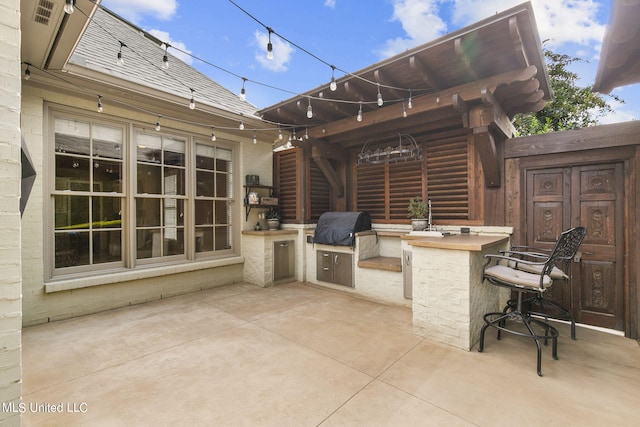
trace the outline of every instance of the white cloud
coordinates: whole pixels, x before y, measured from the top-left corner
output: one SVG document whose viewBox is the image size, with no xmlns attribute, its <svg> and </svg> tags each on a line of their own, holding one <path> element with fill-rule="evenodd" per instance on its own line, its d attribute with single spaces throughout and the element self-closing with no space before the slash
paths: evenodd
<svg viewBox="0 0 640 427">
<path fill-rule="evenodd" d="M 135 23 L 140 22 L 141 18 L 146 15 L 161 20 L 169 20 L 175 15 L 178 5 L 177 0 L 104 0 L 101 4 L 121 16 Z"/>
<path fill-rule="evenodd" d="M 273 59 L 267 59 L 267 53 L 268 33 L 257 31 L 254 34 L 256 45 L 258 49 L 255 55 L 256 60 L 265 68 L 271 71 L 280 72 L 287 71 L 289 62 L 291 61 L 294 50 L 292 46 L 288 43 L 283 41 L 279 37 L 272 35 L 271 40 L 273 48 Z"/>
<path fill-rule="evenodd" d="M 595 45 L 601 41 L 604 35 L 605 25 L 597 22 L 597 13 L 603 4 L 593 0 L 531 0 L 537 25 L 541 40 L 550 39 L 549 45 L 560 45 L 566 43 L 577 43 L 581 45 Z M 522 0 L 493 0 L 489 3 L 485 0 L 454 0 L 452 22 L 459 26 L 468 25 L 522 3 Z"/>
<path fill-rule="evenodd" d="M 327 7 L 334 9 L 336 5 L 336 0 L 325 0 L 324 5 Z"/>
<path fill-rule="evenodd" d="M 638 110 L 634 111 L 632 106 L 630 109 L 627 105 L 612 98 L 604 97 L 608 104 L 612 107 L 613 111 L 598 119 L 599 124 L 609 124 L 630 121 L 640 119 L 638 115 Z M 624 99 L 624 93 L 626 88 L 619 88 L 613 91 Z"/>
<path fill-rule="evenodd" d="M 396 21 L 400 22 L 407 37 L 400 37 L 386 41 L 385 46 L 378 50 L 378 54 L 383 58 L 389 57 L 416 46 L 434 39 L 443 34 L 447 29 L 447 25 L 439 15 L 438 0 L 392 0 L 394 12 L 391 21 Z"/>
<path fill-rule="evenodd" d="M 152 35 L 165 43 L 169 43 L 170 46 L 176 48 L 176 49 L 169 48 L 168 50 L 169 54 L 173 55 L 187 64 L 191 65 L 193 63 L 193 59 L 190 55 L 192 52 L 186 48 L 186 46 L 183 42 L 172 40 L 169 33 L 165 31 L 154 29 L 147 31 Z M 177 49 L 181 51 L 175 50 Z"/>
</svg>

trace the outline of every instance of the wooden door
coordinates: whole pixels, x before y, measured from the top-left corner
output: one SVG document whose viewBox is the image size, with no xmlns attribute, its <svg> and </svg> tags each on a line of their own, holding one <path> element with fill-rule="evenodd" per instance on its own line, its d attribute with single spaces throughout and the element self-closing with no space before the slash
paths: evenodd
<svg viewBox="0 0 640 427">
<path fill-rule="evenodd" d="M 578 255 L 570 267 L 572 279 L 570 287 L 562 282 L 553 285 L 546 296 L 572 311 L 577 322 L 591 325 L 620 330 L 624 330 L 623 257 L 623 199 L 623 169 L 620 163 L 527 170 L 527 207 L 526 212 L 527 234 L 527 245 L 551 249 L 561 232 L 573 226 L 581 225 L 587 227 L 587 234 Z"/>
</svg>

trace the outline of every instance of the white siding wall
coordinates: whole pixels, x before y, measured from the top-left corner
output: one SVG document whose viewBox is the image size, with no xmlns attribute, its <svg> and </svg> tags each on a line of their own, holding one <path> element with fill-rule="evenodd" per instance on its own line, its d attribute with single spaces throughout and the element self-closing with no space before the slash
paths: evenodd
<svg viewBox="0 0 640 427">
<path fill-rule="evenodd" d="M 0 267 L 3 273 L 0 277 L 0 353 L 0 402 L 18 405 L 21 394 L 21 319 L 22 314 L 21 287 L 21 261 L 20 257 L 21 229 L 19 206 L 21 170 L 20 133 L 20 102 L 21 80 L 20 55 L 20 2 L 16 0 L 8 0 L 0 3 L 0 82 L 0 160 Z M 20 413 L 9 411 L 0 411 L 0 425 L 20 426 Z"/>
</svg>

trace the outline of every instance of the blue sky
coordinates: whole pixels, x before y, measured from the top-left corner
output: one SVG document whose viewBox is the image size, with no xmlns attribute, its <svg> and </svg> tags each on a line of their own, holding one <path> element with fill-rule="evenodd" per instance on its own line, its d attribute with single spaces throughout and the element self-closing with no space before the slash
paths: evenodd
<svg viewBox="0 0 640 427">
<path fill-rule="evenodd" d="M 219 0 L 204 2 L 165 0 L 102 0 L 103 5 L 173 46 L 191 54 L 186 56 L 172 48 L 168 50 L 230 90 L 239 93 L 243 76 L 250 80 L 245 85 L 247 100 L 261 109 L 326 83 L 331 79 L 331 68 L 298 48 L 304 49 L 323 61 L 347 72 L 354 72 L 407 49 L 429 41 L 523 2 L 519 0 L 308 0 L 301 1 L 283 0 L 258 1 L 240 0 Z M 609 13 L 610 0 L 532 0 L 540 37 L 553 51 L 579 57 L 586 61 L 572 68 L 580 77 L 580 86 L 594 84 L 601 45 Z M 601 120 L 602 124 L 640 119 L 640 83 L 613 90 L 627 103 L 620 105 L 609 99 L 616 113 Z M 266 60 L 267 31 L 262 23 L 299 47 L 292 46 L 274 34 L 272 38 L 274 59 Z M 336 79 L 344 75 L 336 70 Z M 241 10 L 237 6 L 249 13 L 254 19 Z"/>
</svg>

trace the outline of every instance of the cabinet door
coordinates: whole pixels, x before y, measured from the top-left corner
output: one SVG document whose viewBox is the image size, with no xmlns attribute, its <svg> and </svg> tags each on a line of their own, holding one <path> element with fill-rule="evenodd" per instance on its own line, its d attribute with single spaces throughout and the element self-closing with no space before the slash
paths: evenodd
<svg viewBox="0 0 640 427">
<path fill-rule="evenodd" d="M 316 259 L 317 263 L 317 267 L 316 268 L 317 272 L 316 277 L 318 281 L 333 282 L 333 260 L 332 253 L 328 251 L 317 251 Z"/>
<path fill-rule="evenodd" d="M 353 256 L 350 254 L 333 252 L 332 254 L 333 258 L 333 282 L 337 284 L 353 287 Z"/>
</svg>

